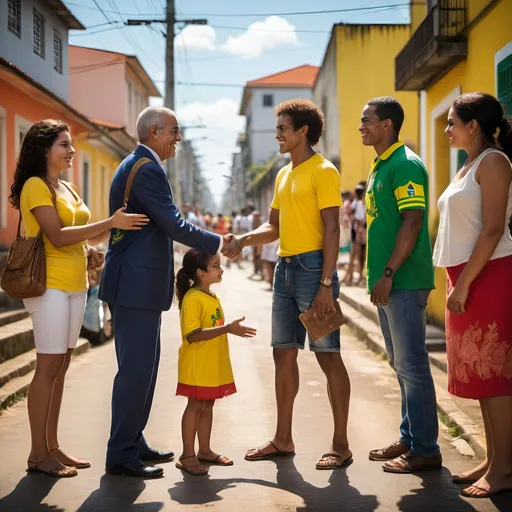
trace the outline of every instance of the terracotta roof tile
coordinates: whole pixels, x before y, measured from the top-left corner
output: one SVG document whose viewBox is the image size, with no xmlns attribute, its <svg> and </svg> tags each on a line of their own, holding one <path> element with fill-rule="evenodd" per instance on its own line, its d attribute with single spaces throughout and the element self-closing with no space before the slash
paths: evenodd
<svg viewBox="0 0 512 512">
<path fill-rule="evenodd" d="M 258 79 L 247 82 L 246 87 L 313 87 L 320 68 L 312 65 L 304 65 L 287 70 Z"/>
</svg>

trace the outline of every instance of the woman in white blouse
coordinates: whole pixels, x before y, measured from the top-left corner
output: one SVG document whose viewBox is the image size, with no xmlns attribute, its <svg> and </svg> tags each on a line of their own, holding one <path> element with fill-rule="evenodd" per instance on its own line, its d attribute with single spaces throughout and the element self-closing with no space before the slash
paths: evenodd
<svg viewBox="0 0 512 512">
<path fill-rule="evenodd" d="M 472 484 L 462 492 L 467 497 L 484 498 L 506 490 L 512 490 L 512 239 L 508 226 L 512 211 L 512 128 L 505 116 L 501 105 L 491 94 L 471 93 L 459 96 L 449 111 L 447 132 L 451 148 L 467 151 L 468 157 L 465 164 L 439 199 L 440 219 L 439 231 L 434 252 L 434 265 L 447 268 L 447 299 L 446 326 L 449 379 L 449 392 L 457 396 L 479 400 L 484 420 L 487 444 L 487 459 L 471 471 L 455 476 L 454 482 Z"/>
</svg>

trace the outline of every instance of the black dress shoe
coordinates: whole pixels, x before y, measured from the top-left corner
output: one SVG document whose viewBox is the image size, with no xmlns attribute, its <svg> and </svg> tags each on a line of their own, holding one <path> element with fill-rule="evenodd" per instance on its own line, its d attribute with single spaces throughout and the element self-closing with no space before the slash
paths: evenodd
<svg viewBox="0 0 512 512">
<path fill-rule="evenodd" d="M 137 459 L 126 463 L 114 465 L 108 463 L 105 468 L 106 473 L 113 475 L 123 475 L 142 478 L 158 478 L 163 476 L 163 469 L 159 467 L 146 466 L 141 460 Z"/>
<path fill-rule="evenodd" d="M 173 451 L 160 451 L 150 448 L 140 453 L 140 459 L 144 461 L 153 462 L 159 462 L 170 461 L 174 459 L 175 455 Z"/>
</svg>

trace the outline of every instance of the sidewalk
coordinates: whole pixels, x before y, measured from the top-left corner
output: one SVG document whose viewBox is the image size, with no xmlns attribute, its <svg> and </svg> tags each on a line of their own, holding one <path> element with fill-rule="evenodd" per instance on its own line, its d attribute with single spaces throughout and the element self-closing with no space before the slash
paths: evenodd
<svg viewBox="0 0 512 512">
<path fill-rule="evenodd" d="M 427 346 L 436 392 L 439 417 L 450 429 L 451 434 L 468 442 L 478 458 L 483 459 L 486 454 L 486 444 L 483 420 L 478 401 L 458 398 L 453 396 L 448 393 L 446 342 L 444 330 L 432 325 L 427 325 Z M 366 288 L 344 286 L 340 292 L 340 297 L 343 311 L 348 321 L 348 325 L 360 340 L 376 353 L 387 359 L 384 341 L 381 333 L 376 306 L 371 303 Z"/>
</svg>

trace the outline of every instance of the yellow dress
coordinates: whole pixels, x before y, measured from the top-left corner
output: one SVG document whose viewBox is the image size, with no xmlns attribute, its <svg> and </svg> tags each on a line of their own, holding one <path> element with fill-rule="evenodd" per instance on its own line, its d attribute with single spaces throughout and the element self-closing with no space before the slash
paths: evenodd
<svg viewBox="0 0 512 512">
<path fill-rule="evenodd" d="M 192 287 L 185 295 L 180 312 L 180 321 L 182 336 L 182 344 L 179 351 L 178 370 L 178 382 L 176 394 L 200 400 L 209 400 L 221 398 L 236 393 L 236 389 L 231 365 L 227 335 L 219 336 L 209 340 L 199 342 L 189 343 L 186 337 L 199 330 L 212 328 L 224 325 L 224 313 L 219 299 L 215 294 L 211 295 Z"/>
</svg>

